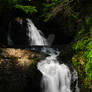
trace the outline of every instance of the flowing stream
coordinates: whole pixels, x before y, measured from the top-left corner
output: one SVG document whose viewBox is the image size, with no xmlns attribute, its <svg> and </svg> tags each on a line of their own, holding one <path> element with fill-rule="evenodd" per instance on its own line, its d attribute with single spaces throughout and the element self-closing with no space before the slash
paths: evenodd
<svg viewBox="0 0 92 92">
<path fill-rule="evenodd" d="M 50 56 L 49 56 L 44 60 L 39 63 L 38 64 L 38 68 L 41 72 L 43 75 L 42 82 L 41 86 L 42 84 L 43 92 L 72 92 L 70 88 L 71 78 L 70 70 L 69 69 L 65 64 L 60 64 L 62 65 L 59 64 L 57 58 L 56 60 L 57 55 L 54 55 L 52 52 Z"/>
<path fill-rule="evenodd" d="M 42 51 L 49 54 L 48 58 L 47 56 L 46 59 L 39 62 L 37 66 L 40 71 L 43 75 L 41 83 L 42 91 L 42 92 L 79 92 L 78 83 L 76 83 L 75 88 L 75 89 L 76 90 L 72 91 L 71 86 L 71 80 L 73 80 L 70 78 L 73 78 L 74 81 L 75 80 L 78 78 L 76 70 L 75 72 L 74 70 L 75 74 L 74 72 L 73 77 L 72 76 L 72 75 L 68 66 L 63 63 L 61 64 L 59 64 L 59 60 L 58 62 L 57 57 L 59 53 L 59 51 L 55 51 L 54 49 L 48 48 L 43 48 Z"/>
</svg>

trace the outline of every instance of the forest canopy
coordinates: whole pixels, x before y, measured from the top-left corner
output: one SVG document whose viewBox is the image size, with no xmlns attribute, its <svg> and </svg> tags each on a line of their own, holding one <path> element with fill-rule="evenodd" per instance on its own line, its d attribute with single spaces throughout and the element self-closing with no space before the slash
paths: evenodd
<svg viewBox="0 0 92 92">
<path fill-rule="evenodd" d="M 75 18 L 76 19 L 82 17 L 82 18 L 86 17 L 91 14 L 92 10 L 92 8 L 91 1 L 85 0 L 0 0 L 0 13 L 5 12 L 3 11 L 7 12 L 7 11 L 11 13 L 12 11 L 13 13 L 13 9 L 20 9 L 20 11 L 24 11 L 27 14 L 31 16 L 33 14 L 38 14 L 41 19 L 42 17 L 45 21 L 50 19 L 52 16 L 56 16 L 59 12 L 63 13 L 64 16 L 71 16 Z"/>
</svg>

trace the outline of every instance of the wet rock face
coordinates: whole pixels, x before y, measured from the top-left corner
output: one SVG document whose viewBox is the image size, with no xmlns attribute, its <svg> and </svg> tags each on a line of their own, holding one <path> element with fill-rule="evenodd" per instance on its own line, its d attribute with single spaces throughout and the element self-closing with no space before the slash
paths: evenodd
<svg viewBox="0 0 92 92">
<path fill-rule="evenodd" d="M 28 33 L 29 32 L 27 27 L 27 23 L 26 19 L 18 17 L 17 18 L 12 20 L 9 25 L 9 29 L 8 36 L 10 37 L 10 41 L 11 39 L 13 43 L 14 41 L 14 44 L 19 45 L 28 45 L 29 43 L 29 42 L 28 38 L 29 40 Z"/>
</svg>

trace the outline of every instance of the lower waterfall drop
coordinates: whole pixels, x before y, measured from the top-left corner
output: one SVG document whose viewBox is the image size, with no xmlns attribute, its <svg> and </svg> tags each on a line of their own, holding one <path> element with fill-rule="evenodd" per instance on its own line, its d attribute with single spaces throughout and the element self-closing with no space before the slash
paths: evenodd
<svg viewBox="0 0 92 92">
<path fill-rule="evenodd" d="M 37 66 L 39 71 L 41 72 L 43 76 L 42 79 L 41 83 L 42 91 L 42 92 L 74 92 L 72 91 L 71 88 L 71 74 L 69 69 L 67 65 L 63 64 L 59 64 L 59 63 L 57 59 L 57 55 L 53 54 L 54 52 L 50 53 L 49 55 L 51 56 L 46 57 L 46 59 L 39 62 Z M 77 87 L 76 91 L 73 91 L 75 92 L 79 92 L 79 90 Z M 46 50 L 45 48 L 44 53 Z M 51 50 L 53 51 L 53 49 Z"/>
</svg>

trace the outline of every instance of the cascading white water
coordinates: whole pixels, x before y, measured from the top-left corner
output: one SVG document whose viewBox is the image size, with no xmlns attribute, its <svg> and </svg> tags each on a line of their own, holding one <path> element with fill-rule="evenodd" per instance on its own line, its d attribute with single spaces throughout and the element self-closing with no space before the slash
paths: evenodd
<svg viewBox="0 0 92 92">
<path fill-rule="evenodd" d="M 59 64 L 58 60 L 57 59 L 57 55 L 59 55 L 54 53 L 56 52 L 52 49 L 47 49 L 46 51 L 46 47 L 44 50 L 43 48 L 43 52 L 44 52 L 48 53 L 48 50 L 50 50 L 49 52 L 50 57 L 49 55 L 45 60 L 40 61 L 37 66 L 39 70 L 43 75 L 41 84 L 42 88 L 42 92 L 72 92 L 71 87 L 71 77 L 72 77 L 69 69 L 68 66 L 67 66 L 64 64 Z M 75 91 L 75 92 L 79 92 L 78 86 L 77 84 Z M 74 78 L 76 79 L 77 74 Z M 76 70 L 75 73 L 77 73 Z"/>
<path fill-rule="evenodd" d="M 48 45 L 47 41 L 44 37 L 42 32 L 36 28 L 36 27 L 31 20 L 27 18 L 26 21 L 27 21 L 27 25 L 26 30 L 22 30 L 23 28 L 22 29 L 23 25 L 23 19 L 16 21 L 15 19 L 16 23 L 17 21 L 19 26 L 20 24 L 21 28 L 17 30 L 16 31 L 17 34 L 14 34 L 12 29 L 11 31 L 12 25 L 12 23 L 10 21 L 9 26 L 9 30 L 7 39 L 7 43 L 9 46 L 13 46 L 16 45 L 15 46 L 19 45 L 23 45 L 21 43 L 17 44 L 14 43 L 14 42 L 11 35 L 13 35 L 11 34 L 16 35 L 17 38 L 17 35 L 19 32 L 21 30 L 20 38 L 18 37 L 20 40 L 21 36 L 21 34 L 24 33 L 26 33 L 23 35 L 25 35 L 23 39 L 28 39 L 25 41 L 28 41 L 30 43 L 25 45 L 32 46 L 47 46 Z M 16 29 L 16 25 L 14 25 L 13 26 L 15 26 Z M 16 41 L 16 38 L 15 39 Z"/>
<path fill-rule="evenodd" d="M 28 32 L 30 43 L 31 47 L 32 45 L 35 46 L 47 46 L 48 44 L 45 38 L 42 36 L 44 34 L 39 30 L 38 30 L 30 19 L 27 19 L 28 23 L 28 27 L 29 33 Z"/>
<path fill-rule="evenodd" d="M 51 54 L 53 55 L 48 56 L 46 59 L 38 63 L 38 68 L 41 72 L 43 74 L 42 83 L 41 85 L 44 87 L 43 92 L 72 92 L 70 88 L 71 80 L 71 76 L 69 68 L 64 64 L 59 65 L 61 64 L 59 64 L 57 58 L 56 60 L 57 55 Z"/>
</svg>

